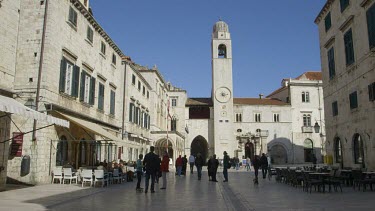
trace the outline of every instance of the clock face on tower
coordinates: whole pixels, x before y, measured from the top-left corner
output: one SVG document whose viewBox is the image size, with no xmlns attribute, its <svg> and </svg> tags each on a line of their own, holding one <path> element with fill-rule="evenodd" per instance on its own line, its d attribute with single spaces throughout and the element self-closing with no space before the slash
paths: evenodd
<svg viewBox="0 0 375 211">
<path fill-rule="evenodd" d="M 221 87 L 217 89 L 216 88 L 215 95 L 216 100 L 222 103 L 228 102 L 231 97 L 231 91 L 226 87 Z"/>
</svg>

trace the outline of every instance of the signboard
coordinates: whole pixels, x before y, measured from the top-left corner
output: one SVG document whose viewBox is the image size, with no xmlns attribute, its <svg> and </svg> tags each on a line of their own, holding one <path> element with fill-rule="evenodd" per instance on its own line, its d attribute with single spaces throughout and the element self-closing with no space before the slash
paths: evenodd
<svg viewBox="0 0 375 211">
<path fill-rule="evenodd" d="M 23 138 L 23 133 L 19 132 L 13 132 L 13 137 L 11 147 L 11 156 L 20 157 L 22 156 L 22 152 Z"/>
</svg>

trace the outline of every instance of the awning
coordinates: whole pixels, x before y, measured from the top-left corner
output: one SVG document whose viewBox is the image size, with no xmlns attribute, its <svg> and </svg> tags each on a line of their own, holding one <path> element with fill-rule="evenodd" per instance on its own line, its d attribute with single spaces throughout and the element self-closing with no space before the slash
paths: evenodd
<svg viewBox="0 0 375 211">
<path fill-rule="evenodd" d="M 8 113 L 20 115 L 28 118 L 32 118 L 39 121 L 43 121 L 52 124 L 54 124 L 65 127 L 69 127 L 69 121 L 68 121 L 48 115 L 34 110 L 29 108 L 12 98 L 7 97 L 0 95 L 0 111 Z"/>
<path fill-rule="evenodd" d="M 122 141 L 121 139 L 112 134 L 107 131 L 102 127 L 99 125 L 95 123 L 91 122 L 78 118 L 56 111 L 59 114 L 65 118 L 76 124 L 89 131 L 100 136 L 109 140 L 118 141 Z"/>
</svg>

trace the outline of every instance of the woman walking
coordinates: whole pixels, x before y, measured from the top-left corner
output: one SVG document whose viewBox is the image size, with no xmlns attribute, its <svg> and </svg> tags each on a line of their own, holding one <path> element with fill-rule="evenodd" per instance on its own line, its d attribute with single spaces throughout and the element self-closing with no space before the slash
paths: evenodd
<svg viewBox="0 0 375 211">
<path fill-rule="evenodd" d="M 167 151 L 165 151 L 161 162 L 161 167 L 160 167 L 161 169 L 163 181 L 162 188 L 160 189 L 166 189 L 167 178 L 167 174 L 169 171 L 169 157 Z"/>
</svg>

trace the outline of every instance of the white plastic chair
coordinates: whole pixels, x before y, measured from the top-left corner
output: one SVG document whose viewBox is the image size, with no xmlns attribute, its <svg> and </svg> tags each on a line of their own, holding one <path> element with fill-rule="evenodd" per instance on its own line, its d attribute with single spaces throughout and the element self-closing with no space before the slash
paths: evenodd
<svg viewBox="0 0 375 211">
<path fill-rule="evenodd" d="M 65 181 L 66 180 L 70 180 L 70 185 L 72 182 L 72 180 L 75 180 L 77 185 L 78 183 L 78 179 L 76 175 L 73 175 L 71 168 L 63 168 L 64 175 L 63 178 L 63 185 Z"/>
<path fill-rule="evenodd" d="M 82 187 L 83 187 L 85 182 L 90 182 L 90 185 L 91 187 L 93 183 L 93 179 L 92 170 L 88 169 L 83 169 L 82 172 Z"/>
<path fill-rule="evenodd" d="M 118 182 L 119 183 L 121 183 L 121 179 L 122 180 L 118 169 L 114 169 L 113 171 L 112 180 L 114 180 Z"/>
<path fill-rule="evenodd" d="M 95 181 L 94 182 L 94 187 L 96 186 L 96 182 L 100 182 L 102 183 L 102 187 L 104 187 L 106 181 L 107 187 L 108 185 L 108 177 L 105 177 L 104 172 L 104 170 L 94 170 Z"/>
<path fill-rule="evenodd" d="M 63 168 L 55 168 L 53 171 L 53 178 L 52 183 L 54 183 L 56 179 L 58 179 L 60 183 L 61 184 L 63 180 L 62 169 Z"/>
</svg>

